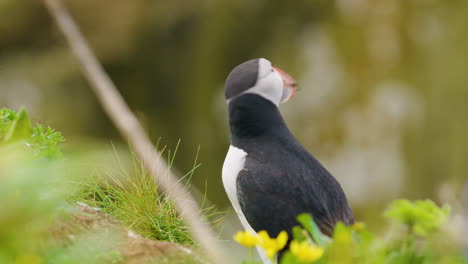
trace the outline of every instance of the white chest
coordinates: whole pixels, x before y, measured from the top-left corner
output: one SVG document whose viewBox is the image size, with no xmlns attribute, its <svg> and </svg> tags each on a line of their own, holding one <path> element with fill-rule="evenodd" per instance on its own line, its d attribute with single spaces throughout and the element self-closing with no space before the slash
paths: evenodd
<svg viewBox="0 0 468 264">
<path fill-rule="evenodd" d="M 241 149 L 237 148 L 233 146 L 230 146 L 223 165 L 222 172 L 222 179 L 225 190 L 232 205 L 239 219 L 245 230 L 255 233 L 255 232 L 248 222 L 243 213 L 241 209 L 238 201 L 236 181 L 239 173 L 244 167 L 247 153 Z M 264 264 L 271 264 L 271 263 L 262 250 L 257 247 L 257 249 Z"/>
<path fill-rule="evenodd" d="M 241 149 L 237 148 L 231 145 L 226 156 L 223 166 L 222 173 L 222 178 L 224 187 L 230 201 L 241 223 L 245 229 L 249 231 L 254 232 L 253 228 L 249 224 L 243 213 L 238 200 L 236 183 L 239 172 L 244 168 L 245 160 L 247 156 L 247 153 Z"/>
<path fill-rule="evenodd" d="M 237 177 L 239 173 L 244 167 L 246 157 L 247 153 L 241 149 L 237 148 L 233 146 L 230 146 L 223 165 L 222 172 L 222 179 L 224 187 L 229 199 L 237 214 L 241 213 L 240 205 L 238 201 L 236 183 Z"/>
</svg>

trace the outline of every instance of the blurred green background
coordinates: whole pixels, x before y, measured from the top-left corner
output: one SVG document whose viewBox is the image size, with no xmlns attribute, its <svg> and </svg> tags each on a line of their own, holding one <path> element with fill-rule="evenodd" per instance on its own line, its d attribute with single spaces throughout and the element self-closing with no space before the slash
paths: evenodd
<svg viewBox="0 0 468 264">
<path fill-rule="evenodd" d="M 461 0 L 335 0 L 284 1 L 244 0 L 233 1 L 193 0 L 151 1 L 147 0 L 115 1 L 69 0 L 65 2 L 108 72 L 155 142 L 160 138 L 163 145 L 173 149 L 180 138 L 181 144 L 174 164 L 182 173 L 191 169 L 199 146 L 199 161 L 202 165 L 193 176 L 192 183 L 221 209 L 228 208 L 228 201 L 221 183 L 221 169 L 229 144 L 226 104 L 223 97 L 224 81 L 231 69 L 246 60 L 263 56 L 296 78 L 302 89 L 293 99 L 281 107 L 287 122 L 294 134 L 341 182 L 359 218 L 365 218 L 365 209 L 378 207 L 397 197 L 443 199 L 450 193 L 461 189 L 467 177 L 468 165 L 468 73 L 468 2 Z M 32 117 L 61 131 L 70 144 L 98 140 L 109 145 L 122 140 L 91 92 L 69 50 L 40 1 L 0 0 L 0 106 L 17 110 L 24 105 Z"/>
</svg>

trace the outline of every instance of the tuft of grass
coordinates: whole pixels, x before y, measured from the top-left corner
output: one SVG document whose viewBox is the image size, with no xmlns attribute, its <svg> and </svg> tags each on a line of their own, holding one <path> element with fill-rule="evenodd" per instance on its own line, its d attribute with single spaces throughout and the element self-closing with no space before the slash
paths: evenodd
<svg viewBox="0 0 468 264">
<path fill-rule="evenodd" d="M 137 172 L 133 176 L 121 178 L 117 176 L 111 175 L 106 176 L 98 175 L 90 182 L 83 186 L 83 190 L 80 195 L 83 195 L 83 201 L 91 206 L 99 208 L 104 212 L 112 216 L 123 223 L 130 229 L 146 237 L 158 240 L 175 242 L 183 244 L 189 244 L 193 243 L 184 224 L 177 214 L 173 203 L 163 194 L 157 193 L 157 187 L 150 175 L 142 172 Z"/>
<path fill-rule="evenodd" d="M 85 183 L 78 183 L 80 191 L 73 199 L 81 201 L 91 206 L 98 208 L 123 223 L 126 227 L 139 234 L 145 237 L 156 240 L 173 242 L 185 245 L 196 246 L 192 238 L 191 239 L 190 231 L 179 216 L 173 203 L 166 194 L 158 192 L 158 186 L 151 175 L 137 158 L 132 155 L 132 167 L 129 169 L 125 168 L 124 163 L 116 153 L 116 161 L 118 165 L 115 170 L 109 170 L 105 172 L 98 172 L 94 175 Z M 221 221 L 217 216 L 221 214 L 212 207 L 205 206 L 202 212 L 205 217 L 210 221 L 220 225 Z M 194 172 L 200 166 L 197 162 L 198 153 L 192 168 L 192 169 L 179 180 L 184 181 L 186 189 Z M 178 144 L 173 152 L 168 150 L 168 165 L 172 166 L 179 144 Z M 159 153 L 163 154 L 164 149 Z"/>
</svg>

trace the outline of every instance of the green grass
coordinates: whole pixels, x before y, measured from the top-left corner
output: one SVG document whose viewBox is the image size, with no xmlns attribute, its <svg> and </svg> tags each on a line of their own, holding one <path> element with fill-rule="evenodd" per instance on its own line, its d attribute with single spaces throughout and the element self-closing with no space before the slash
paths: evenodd
<svg viewBox="0 0 468 264">
<path fill-rule="evenodd" d="M 171 200 L 164 194 L 157 191 L 158 187 L 153 178 L 140 164 L 135 158 L 134 163 L 133 171 L 127 172 L 125 168 L 121 167 L 119 172 L 109 172 L 105 175 L 101 172 L 96 173 L 88 182 L 78 184 L 79 192 L 73 199 L 84 202 L 91 206 L 99 208 L 104 212 L 112 216 L 133 231 L 146 237 L 163 241 L 169 241 L 187 245 L 192 245 L 193 243 L 186 226 L 178 215 L 175 207 Z"/>
<path fill-rule="evenodd" d="M 190 236 L 190 231 L 179 216 L 172 201 L 158 190 L 158 186 L 139 160 L 125 150 L 117 151 L 115 147 L 112 155 L 105 151 L 81 151 L 74 155 L 62 155 L 59 144 L 64 141 L 60 133 L 39 124 L 32 126 L 24 109 L 18 112 L 7 109 L 0 109 L 0 199 L 2 203 L 2 212 L 0 216 L 0 263 L 34 264 L 49 263 L 65 264 L 86 263 L 148 263 L 200 263 L 198 253 L 180 255 L 171 253 L 166 255 L 156 254 L 150 249 L 159 247 L 155 241 L 168 241 L 194 248 L 197 246 Z M 129 245 L 128 229 L 143 237 L 134 238 L 141 244 L 139 259 L 143 255 L 144 259 L 133 260 L 132 252 L 128 252 L 129 248 L 136 249 Z M 77 202 L 83 202 L 93 207 L 99 208 L 100 213 L 93 214 L 82 212 L 78 207 Z M 198 165 L 196 156 L 193 168 L 181 178 L 187 189 L 191 178 Z M 161 151 L 161 155 L 167 152 L 169 167 L 173 165 L 178 146 L 172 151 Z M 218 215 L 213 207 L 205 207 L 201 213 L 208 218 Z M 123 160 L 121 156 L 131 156 Z"/>
<path fill-rule="evenodd" d="M 80 201 L 97 208 L 110 215 L 121 222 L 132 231 L 151 239 L 174 242 L 184 245 L 196 246 L 190 235 L 190 231 L 179 216 L 173 203 L 166 194 L 160 192 L 157 184 L 139 160 L 133 154 L 131 158 L 132 167 L 127 168 L 115 150 L 115 169 L 97 172 L 86 181 L 77 183 L 77 193 L 73 196 L 72 200 Z M 222 223 L 221 212 L 217 212 L 214 206 L 205 206 L 206 200 L 204 196 L 201 214 L 215 226 Z M 192 169 L 179 180 L 185 182 L 184 188 L 188 188 L 192 175 L 199 166 L 197 162 L 198 153 L 195 158 Z M 179 144 L 177 144 L 174 151 L 167 150 L 169 169 L 173 165 Z"/>
</svg>

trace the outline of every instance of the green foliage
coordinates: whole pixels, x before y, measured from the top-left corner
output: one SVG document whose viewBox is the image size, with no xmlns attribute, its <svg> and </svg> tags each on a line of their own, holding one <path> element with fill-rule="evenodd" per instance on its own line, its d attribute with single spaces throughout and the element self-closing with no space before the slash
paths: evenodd
<svg viewBox="0 0 468 264">
<path fill-rule="evenodd" d="M 34 157 L 46 157 L 52 159 L 60 158 L 62 154 L 57 144 L 64 142 L 64 138 L 62 137 L 61 133 L 49 127 L 46 128 L 39 124 L 34 127 L 31 126 L 30 120 L 25 110 L 23 108 L 17 113 L 9 109 L 3 108 L 0 111 L 0 146 L 20 141 L 24 141 L 26 142 L 25 146 L 32 150 Z"/>
<path fill-rule="evenodd" d="M 16 112 L 6 108 L 2 108 L 1 110 L 0 108 L 0 142 L 4 142 L 5 141 L 5 137 L 8 131 L 10 130 L 11 124 L 16 118 Z"/>
<path fill-rule="evenodd" d="M 200 263 L 202 256 L 194 257 L 196 250 L 189 254 L 180 251 L 182 256 L 173 256 L 171 252 L 164 251 L 168 244 L 164 244 L 160 249 L 155 246 L 157 240 L 150 240 L 139 236 L 129 241 L 128 229 L 139 235 L 159 240 L 171 241 L 192 246 L 194 244 L 186 227 L 178 215 L 172 202 L 164 195 L 158 193 L 156 185 L 153 180 L 145 171 L 139 162 L 135 160 L 135 171 L 126 172 L 123 168 L 109 161 L 113 156 L 107 152 L 94 153 L 89 151 L 77 156 L 70 156 L 57 162 L 49 159 L 37 159 L 33 153 L 21 144 L 11 144 L 0 149 L 0 199 L 2 203 L 2 212 L 0 216 L 0 263 L 37 264 L 49 263 L 64 264 L 88 263 L 92 264 L 107 263 Z M 76 204 L 76 200 L 85 202 L 100 209 L 96 214 L 80 210 Z M 95 173 L 96 163 L 109 172 L 109 176 Z M 141 262 L 131 260 L 134 252 L 138 253 L 137 259 L 146 259 Z"/>
<path fill-rule="evenodd" d="M 67 181 L 72 180 L 70 171 L 75 170 L 74 166 L 66 166 L 61 162 L 52 162 L 51 160 L 34 158 L 28 150 L 19 145 L 12 145 L 7 148 L 0 148 L 0 199 L 2 203 L 2 212 L 0 216 L 0 263 L 14 263 L 29 264 L 52 263 L 70 264 L 75 263 L 102 263 L 102 256 L 108 253 L 115 244 L 114 240 L 104 241 L 99 241 L 97 236 L 87 237 L 77 234 L 75 239 L 65 239 L 58 241 L 51 235 L 50 230 L 54 225 L 64 220 L 66 210 L 70 210 L 70 206 L 65 202 L 68 195 Z M 89 246 L 93 244 L 93 251 L 87 250 L 85 246 Z"/>
<path fill-rule="evenodd" d="M 320 246 L 325 246 L 324 237 L 317 225 L 310 214 L 302 214 L 297 217 L 298 222 L 302 225 L 302 226 L 311 236 L 315 243 Z M 304 240 L 302 236 L 298 234 L 298 238 L 300 241 Z"/>
<path fill-rule="evenodd" d="M 146 237 L 158 240 L 174 242 L 184 244 L 194 244 L 182 219 L 178 215 L 173 203 L 169 200 L 167 196 L 158 192 L 156 184 L 150 175 L 141 167 L 135 169 L 135 173 L 124 173 L 121 175 L 114 173 L 107 175 L 95 175 L 86 182 L 79 183 L 80 193 L 74 198 L 82 201 L 94 207 L 100 208 L 104 212 L 111 215 L 123 223 L 130 229 Z"/>
<path fill-rule="evenodd" d="M 66 264 L 91 263 L 129 263 L 128 258 L 134 245 L 127 250 L 122 246 L 130 242 L 125 226 L 137 234 L 149 238 L 194 246 L 189 231 L 178 214 L 174 205 L 167 196 L 159 193 L 157 185 L 138 160 L 133 160 L 133 170 L 127 171 L 125 165 L 131 161 L 109 163 L 108 159 L 111 154 L 95 153 L 88 150 L 83 154 L 56 160 L 62 156 L 58 144 L 64 140 L 61 134 L 53 129 L 39 124 L 32 126 L 27 113 L 22 109 L 17 112 L 4 108 L 0 112 L 0 199 L 2 203 L 2 212 L 0 216 L 0 263 L 34 264 L 49 263 Z M 158 254 L 145 253 L 145 263 L 200 263 L 199 259 L 185 253 L 178 257 L 155 252 Z M 76 201 L 83 201 L 95 207 L 99 207 L 99 216 L 80 211 L 76 206 Z M 139 237 L 143 253 L 146 246 L 155 246 L 152 241 Z M 174 160 L 175 152 L 168 157 L 171 165 Z M 185 177 L 190 178 L 197 166 L 193 168 Z M 95 173 L 98 166 L 103 169 Z"/>
<path fill-rule="evenodd" d="M 332 238 L 323 235 L 310 215 L 302 214 L 298 216 L 298 221 L 301 225 L 293 229 L 293 239 L 288 250 L 283 255 L 280 261 L 281 264 L 303 264 L 307 263 L 328 264 L 352 264 L 356 263 L 371 264 L 457 264 L 468 263 L 468 259 L 462 255 L 461 248 L 446 235 L 440 231 L 447 221 L 450 210 L 448 206 L 439 207 L 429 200 L 421 201 L 396 200 L 389 207 L 384 214 L 386 218 L 390 220 L 390 224 L 386 234 L 377 236 L 366 229 L 363 223 L 357 223 L 351 226 L 347 226 L 340 222 L 335 226 Z"/>
<path fill-rule="evenodd" d="M 43 156 L 52 158 L 56 158 L 61 157 L 62 154 L 57 144 L 61 142 L 64 142 L 64 138 L 62 136 L 60 132 L 56 131 L 50 127 L 45 128 L 41 125 L 37 125 L 33 128 L 33 132 L 28 142 L 30 147 L 33 149 L 35 156 Z"/>
<path fill-rule="evenodd" d="M 31 126 L 29 118 L 25 110 L 22 108 L 16 115 L 15 113 L 15 118 L 9 124 L 9 128 L 6 133 L 4 137 L 5 142 L 10 142 L 20 140 L 24 140 L 29 138 L 31 133 Z"/>
<path fill-rule="evenodd" d="M 429 200 L 412 202 L 400 199 L 393 202 L 385 213 L 385 216 L 395 222 L 404 224 L 413 232 L 422 236 L 427 236 L 437 231 L 440 226 L 445 223 L 451 210 L 447 205 L 440 209 L 434 202 Z"/>
</svg>

